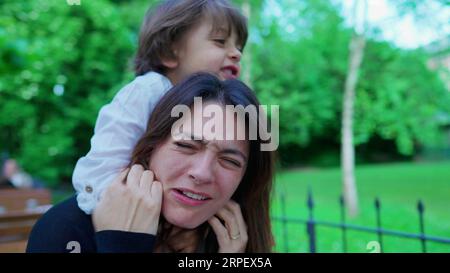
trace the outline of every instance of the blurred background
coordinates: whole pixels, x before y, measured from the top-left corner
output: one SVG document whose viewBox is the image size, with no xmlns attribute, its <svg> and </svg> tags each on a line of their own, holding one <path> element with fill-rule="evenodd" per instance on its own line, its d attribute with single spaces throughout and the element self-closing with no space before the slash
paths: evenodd
<svg viewBox="0 0 450 273">
<path fill-rule="evenodd" d="M 307 195 L 313 204 L 314 218 L 339 223 L 345 218 L 348 224 L 394 230 L 414 234 L 424 234 L 450 239 L 450 81 L 450 2 L 446 0 L 233 0 L 249 18 L 250 36 L 244 55 L 242 79 L 254 89 L 263 104 L 280 106 L 280 133 L 279 160 L 272 208 L 274 234 L 276 239 L 275 252 L 311 252 L 311 233 L 307 233 L 305 222 L 294 220 L 310 218 Z M 111 100 L 118 90 L 133 79 L 131 63 L 136 48 L 138 31 L 147 8 L 157 2 L 149 0 L 44 0 L 40 1 L 0 0 L 0 149 L 3 181 L 13 187 L 23 186 L 50 189 L 53 204 L 74 193 L 71 184 L 71 175 L 77 159 L 87 153 L 99 109 Z M 376 232 L 337 228 L 315 225 L 314 244 L 317 252 L 371 252 L 370 241 L 380 242 L 384 252 L 423 252 L 423 240 L 384 235 L 381 239 Z M 426 252 L 450 252 L 450 243 L 432 241 L 426 242 Z M 23 181 L 7 179 L 6 166 L 11 164 L 27 178 Z M 340 195 L 345 205 L 341 208 Z"/>
</svg>

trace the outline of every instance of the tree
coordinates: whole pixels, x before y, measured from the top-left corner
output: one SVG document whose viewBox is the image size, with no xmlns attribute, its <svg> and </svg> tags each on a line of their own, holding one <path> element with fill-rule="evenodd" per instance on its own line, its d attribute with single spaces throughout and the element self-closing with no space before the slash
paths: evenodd
<svg viewBox="0 0 450 273">
<path fill-rule="evenodd" d="M 358 213 L 358 201 L 356 184 L 354 171 L 355 165 L 355 150 L 353 138 L 353 129 L 355 90 L 357 85 L 359 72 L 363 57 L 366 40 L 364 35 L 367 15 L 367 2 L 365 1 L 354 1 L 353 5 L 353 19 L 354 29 L 349 48 L 349 60 L 347 76 L 345 83 L 343 102 L 342 121 L 342 143 L 341 158 L 343 186 L 344 199 L 350 216 L 356 216 Z"/>
<path fill-rule="evenodd" d="M 17 158 L 27 171 L 47 181 L 48 185 L 55 185 L 62 180 L 70 180 L 71 175 L 76 159 L 87 151 L 92 130 L 99 108 L 111 99 L 126 76 L 128 59 L 132 56 L 133 41 L 129 32 L 121 22 L 118 10 L 107 1 L 87 1 L 78 6 L 70 6 L 63 2 L 45 1 L 9 1 L 0 3 L 0 37 L 8 37 L 6 41 L 0 42 L 1 54 L 7 56 L 5 73 L 0 74 L 0 117 L 0 128 L 1 150 L 7 150 L 13 157 Z"/>
</svg>

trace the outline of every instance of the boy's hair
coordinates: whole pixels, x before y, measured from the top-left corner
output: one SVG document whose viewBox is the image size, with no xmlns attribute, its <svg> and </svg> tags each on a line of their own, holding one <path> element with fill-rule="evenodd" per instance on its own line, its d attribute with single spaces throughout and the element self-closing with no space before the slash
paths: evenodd
<svg viewBox="0 0 450 273">
<path fill-rule="evenodd" d="M 134 63 L 134 68 L 136 76 L 142 75 L 150 71 L 154 71 L 160 73 L 165 74 L 166 68 L 163 64 L 162 59 L 175 59 L 172 46 L 183 38 L 184 34 L 196 24 L 205 18 L 211 18 L 213 22 L 213 31 L 220 31 L 225 25 L 229 37 L 234 29 L 236 33 L 238 43 L 244 49 L 248 35 L 247 24 L 247 20 L 245 16 L 227 0 L 166 0 L 152 10 L 151 8 L 147 13 L 140 31 L 138 48 Z"/>
</svg>

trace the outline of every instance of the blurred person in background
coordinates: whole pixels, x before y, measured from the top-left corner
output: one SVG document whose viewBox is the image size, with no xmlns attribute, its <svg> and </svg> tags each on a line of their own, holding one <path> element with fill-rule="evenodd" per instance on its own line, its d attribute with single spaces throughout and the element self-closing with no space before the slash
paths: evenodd
<svg viewBox="0 0 450 273">
<path fill-rule="evenodd" d="M 4 163 L 2 167 L 2 172 L 0 180 L 0 188 L 10 188 L 25 189 L 38 188 L 42 188 L 42 183 L 32 178 L 32 176 L 25 172 L 19 165 L 16 160 L 12 159 L 7 159 Z"/>
</svg>

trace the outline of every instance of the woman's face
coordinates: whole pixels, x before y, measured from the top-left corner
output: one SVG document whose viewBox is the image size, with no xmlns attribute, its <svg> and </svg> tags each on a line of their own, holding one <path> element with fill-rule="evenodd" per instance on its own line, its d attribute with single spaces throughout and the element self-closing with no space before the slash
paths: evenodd
<svg viewBox="0 0 450 273">
<path fill-rule="evenodd" d="M 226 111 L 225 108 L 214 103 L 204 103 L 203 109 L 209 105 L 213 105 L 222 109 L 224 113 L 223 126 L 223 140 L 214 139 L 209 130 L 200 130 L 202 135 L 195 135 L 189 124 L 205 124 L 212 118 L 205 118 L 200 111 L 192 111 L 191 117 L 183 117 L 180 121 L 182 137 L 188 139 L 177 140 L 180 136 L 171 136 L 161 145 L 155 149 L 150 160 L 150 169 L 155 173 L 155 179 L 161 182 L 163 187 L 163 194 L 162 213 L 168 222 L 178 227 L 191 229 L 197 227 L 212 216 L 229 201 L 241 181 L 246 169 L 249 150 L 249 144 L 247 140 L 238 140 L 234 136 L 232 141 L 224 137 L 234 134 L 226 134 L 227 131 L 245 128 L 245 122 L 237 119 L 231 110 Z"/>
</svg>

